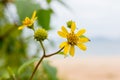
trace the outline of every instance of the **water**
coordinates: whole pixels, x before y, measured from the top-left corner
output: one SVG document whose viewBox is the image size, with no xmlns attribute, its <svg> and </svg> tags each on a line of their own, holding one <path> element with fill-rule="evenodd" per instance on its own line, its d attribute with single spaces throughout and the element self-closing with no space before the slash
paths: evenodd
<svg viewBox="0 0 120 80">
<path fill-rule="evenodd" d="M 102 39 L 93 39 L 90 43 L 86 44 L 88 45 L 88 50 L 86 52 L 87 54 L 92 55 L 105 56 L 120 56 L 120 40 L 116 40 Z"/>
<path fill-rule="evenodd" d="M 75 51 L 76 55 L 75 53 L 76 57 L 77 55 L 86 56 L 120 56 L 120 40 L 112 40 L 101 38 L 95 38 L 91 39 L 91 42 L 86 43 L 87 49 L 88 50 L 84 51 L 81 50 L 77 47 L 75 47 Z M 58 45 L 54 48 L 58 47 L 59 43 L 61 42 L 60 39 L 58 40 L 56 40 L 56 45 Z"/>
</svg>

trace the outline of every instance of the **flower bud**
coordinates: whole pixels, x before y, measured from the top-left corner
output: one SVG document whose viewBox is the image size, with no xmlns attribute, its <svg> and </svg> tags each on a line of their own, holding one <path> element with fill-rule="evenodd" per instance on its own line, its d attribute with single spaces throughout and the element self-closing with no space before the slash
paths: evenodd
<svg viewBox="0 0 120 80">
<path fill-rule="evenodd" d="M 67 27 L 70 28 L 71 28 L 72 22 L 74 21 L 71 20 L 67 22 Z"/>
<path fill-rule="evenodd" d="M 46 39 L 47 39 L 48 34 L 46 30 L 41 28 L 37 28 L 39 29 L 35 30 L 34 34 L 34 38 L 38 41 L 42 41 Z"/>
</svg>

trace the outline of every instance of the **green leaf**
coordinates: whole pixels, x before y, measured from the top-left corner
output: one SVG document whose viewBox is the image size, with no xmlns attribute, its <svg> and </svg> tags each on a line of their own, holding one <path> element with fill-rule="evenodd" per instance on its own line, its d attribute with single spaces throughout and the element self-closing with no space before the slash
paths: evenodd
<svg viewBox="0 0 120 80">
<path fill-rule="evenodd" d="M 30 17 L 31 18 L 34 10 L 36 10 L 40 8 L 39 5 L 40 4 L 36 4 L 32 1 L 34 0 L 14 0 L 17 2 L 15 2 L 18 13 L 19 17 L 20 17 L 20 21 L 24 20 L 25 17 Z"/>
<path fill-rule="evenodd" d="M 65 55 L 64 52 L 60 52 L 57 54 L 64 55 Z"/>
<path fill-rule="evenodd" d="M 8 71 L 11 78 L 15 80 L 16 80 L 15 75 L 13 71 L 9 66 L 7 69 L 7 71 Z"/>
<path fill-rule="evenodd" d="M 52 13 L 51 9 L 46 10 L 42 9 L 40 11 L 39 9 L 37 13 L 38 19 L 38 24 L 44 28 L 44 29 L 49 30 L 50 29 L 50 25 L 51 13 Z"/>
<path fill-rule="evenodd" d="M 82 36 L 78 36 L 81 38 L 88 38 L 84 35 L 80 35 Z"/>
<path fill-rule="evenodd" d="M 19 73 L 23 72 L 23 70 L 36 61 L 40 60 L 38 58 L 34 58 L 26 62 L 22 65 L 20 67 L 18 70 L 18 74 L 21 74 Z"/>
<path fill-rule="evenodd" d="M 50 4 L 52 0 L 46 0 L 47 3 Z"/>
<path fill-rule="evenodd" d="M 90 39 L 84 35 L 78 36 L 81 38 L 87 38 L 90 42 Z"/>
</svg>

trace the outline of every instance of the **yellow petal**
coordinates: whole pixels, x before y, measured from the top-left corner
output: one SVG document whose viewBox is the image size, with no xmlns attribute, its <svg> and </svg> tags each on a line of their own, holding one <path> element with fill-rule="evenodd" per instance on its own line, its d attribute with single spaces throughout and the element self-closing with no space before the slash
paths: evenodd
<svg viewBox="0 0 120 80">
<path fill-rule="evenodd" d="M 86 30 L 84 29 L 79 30 L 76 34 L 76 36 L 80 36 L 86 32 Z"/>
<path fill-rule="evenodd" d="M 60 31 L 58 31 L 58 35 L 64 38 L 68 37 L 66 35 L 66 34 Z"/>
<path fill-rule="evenodd" d="M 71 31 L 74 32 L 76 28 L 76 26 L 75 22 L 72 22 L 71 27 Z"/>
<path fill-rule="evenodd" d="M 66 42 L 62 42 L 59 47 L 62 48 L 68 43 Z"/>
<path fill-rule="evenodd" d="M 68 34 L 68 31 L 67 30 L 63 25 L 62 28 L 61 28 L 64 33 L 67 34 Z"/>
<path fill-rule="evenodd" d="M 21 26 L 20 27 L 19 25 L 18 30 L 22 30 L 25 26 L 23 25 Z"/>
<path fill-rule="evenodd" d="M 26 16 L 25 21 L 30 21 L 30 19 L 31 18 L 27 17 Z"/>
<path fill-rule="evenodd" d="M 24 21 L 22 21 L 23 26 L 24 25 L 27 25 L 32 21 L 28 18 L 30 17 L 26 17 Z"/>
<path fill-rule="evenodd" d="M 71 45 L 70 50 L 69 52 L 71 56 L 74 56 L 75 50 L 74 51 L 74 46 L 72 46 Z"/>
<path fill-rule="evenodd" d="M 87 48 L 83 43 L 80 43 L 76 45 L 82 50 L 85 51 Z"/>
<path fill-rule="evenodd" d="M 32 16 L 31 20 L 35 20 L 36 12 L 37 11 L 34 11 Z"/>
<path fill-rule="evenodd" d="M 67 43 L 64 48 L 64 51 L 63 51 L 65 55 L 68 53 L 69 48 L 69 44 Z"/>
<path fill-rule="evenodd" d="M 87 38 L 81 38 L 80 37 L 79 42 L 84 43 L 89 41 L 89 39 Z"/>
<path fill-rule="evenodd" d="M 33 21 L 34 21 L 38 18 L 36 16 Z"/>
</svg>

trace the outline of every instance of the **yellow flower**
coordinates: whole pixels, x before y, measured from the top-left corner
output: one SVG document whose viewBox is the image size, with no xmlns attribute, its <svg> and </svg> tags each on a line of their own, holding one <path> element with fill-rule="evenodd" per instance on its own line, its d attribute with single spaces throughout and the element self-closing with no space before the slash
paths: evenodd
<svg viewBox="0 0 120 80">
<path fill-rule="evenodd" d="M 27 16 L 23 22 L 22 21 L 22 26 L 19 26 L 18 30 L 19 29 L 20 30 L 24 28 L 25 27 L 32 28 L 33 26 L 31 25 L 33 25 L 35 20 L 37 19 L 36 15 L 36 11 L 34 11 L 31 19 L 28 17 Z"/>
<path fill-rule="evenodd" d="M 84 29 L 79 30 L 77 33 L 74 32 L 76 28 L 76 26 L 75 22 L 72 22 L 71 26 L 71 30 L 69 33 L 67 30 L 63 25 L 61 28 L 62 31 L 58 31 L 59 36 L 60 36 L 67 39 L 67 41 L 63 42 L 60 44 L 60 48 L 63 48 L 64 47 L 63 51 L 65 55 L 68 53 L 69 50 L 70 55 L 73 56 L 74 56 L 75 51 L 74 46 L 75 48 L 75 45 L 79 47 L 80 49 L 85 51 L 87 49 L 85 45 L 84 44 L 84 43 L 89 41 L 89 39 L 85 37 L 79 37 L 81 36 L 87 31 Z"/>
</svg>

